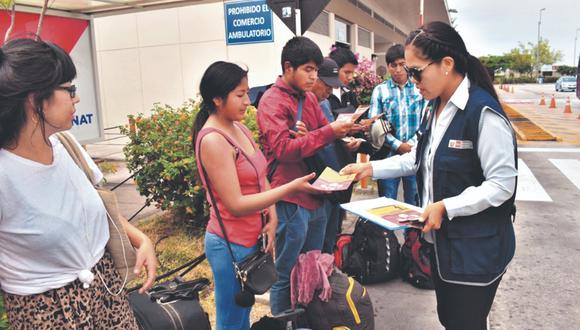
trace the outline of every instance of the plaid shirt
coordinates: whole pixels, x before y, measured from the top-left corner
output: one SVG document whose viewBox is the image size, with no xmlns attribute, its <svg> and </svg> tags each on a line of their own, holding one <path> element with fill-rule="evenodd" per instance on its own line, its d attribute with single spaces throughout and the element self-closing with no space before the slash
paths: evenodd
<svg viewBox="0 0 580 330">
<path fill-rule="evenodd" d="M 391 147 L 391 154 L 395 154 L 400 145 L 405 142 L 412 144 L 416 144 L 416 139 L 415 134 L 419 127 L 423 110 L 427 103 L 420 94 L 418 90 L 410 80 L 401 88 L 391 78 L 374 88 L 371 100 L 369 118 L 380 113 L 385 113 L 387 121 L 392 125 L 395 135 L 389 134 L 386 137 L 385 143 Z"/>
</svg>

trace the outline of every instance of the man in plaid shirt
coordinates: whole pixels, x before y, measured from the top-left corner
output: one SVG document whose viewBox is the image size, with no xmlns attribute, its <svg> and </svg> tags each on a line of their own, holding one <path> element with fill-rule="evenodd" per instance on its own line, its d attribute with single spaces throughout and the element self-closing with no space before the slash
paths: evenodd
<svg viewBox="0 0 580 330">
<path fill-rule="evenodd" d="M 405 69 L 404 47 L 398 44 L 389 48 L 386 55 L 387 68 L 391 78 L 374 88 L 370 106 L 369 117 L 382 113 L 386 114 L 386 119 L 392 126 L 394 133 L 386 136 L 385 145 L 391 150 L 387 157 L 399 154 L 403 154 L 411 151 L 412 147 L 416 142 L 415 134 L 420 124 L 422 112 L 427 102 L 421 95 L 416 87 L 409 78 Z M 417 193 L 416 178 L 414 175 L 395 179 L 378 179 L 379 195 L 397 200 L 399 181 L 403 180 L 404 201 L 410 204 L 417 205 Z"/>
</svg>

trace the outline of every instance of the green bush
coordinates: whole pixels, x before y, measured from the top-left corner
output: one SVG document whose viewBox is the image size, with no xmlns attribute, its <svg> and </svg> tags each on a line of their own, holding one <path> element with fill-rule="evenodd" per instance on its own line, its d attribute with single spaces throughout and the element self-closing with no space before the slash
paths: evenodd
<svg viewBox="0 0 580 330">
<path fill-rule="evenodd" d="M 2 296 L 0 292 L 0 330 L 4 330 L 9 328 L 8 325 L 7 318 L 3 304 L 4 302 L 4 301 Z"/>
<path fill-rule="evenodd" d="M 533 77 L 525 76 L 522 76 L 518 77 L 497 77 L 496 80 L 499 84 L 517 84 L 536 83 L 537 79 Z"/>
<path fill-rule="evenodd" d="M 136 128 L 126 127 L 121 128 L 121 132 L 129 137 L 130 141 L 124 149 L 128 169 L 133 172 L 137 172 L 134 179 L 140 193 L 147 198 L 147 202 L 163 210 L 172 210 L 178 216 L 194 227 L 202 227 L 206 225 L 208 214 L 208 206 L 206 202 L 204 189 L 199 181 L 195 157 L 192 147 L 191 128 L 195 117 L 199 110 L 199 104 L 190 99 L 180 107 L 173 108 L 167 105 L 155 104 L 150 117 L 146 117 L 142 115 L 129 116 L 129 121 Z M 255 112 L 255 108 L 249 108 L 245 117 L 242 122 L 252 130 L 254 139 L 258 138 Z"/>
</svg>

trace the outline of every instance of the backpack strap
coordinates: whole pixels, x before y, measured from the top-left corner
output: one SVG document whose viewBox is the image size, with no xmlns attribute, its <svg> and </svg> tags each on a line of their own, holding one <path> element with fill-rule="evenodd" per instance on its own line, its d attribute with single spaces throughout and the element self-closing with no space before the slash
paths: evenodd
<svg viewBox="0 0 580 330">
<path fill-rule="evenodd" d="M 73 160 L 77 165 L 84 173 L 93 186 L 95 186 L 99 183 L 95 181 L 93 173 L 88 164 L 82 152 L 74 138 L 71 133 L 67 131 L 63 131 L 54 134 L 58 139 L 64 147 Z"/>
</svg>

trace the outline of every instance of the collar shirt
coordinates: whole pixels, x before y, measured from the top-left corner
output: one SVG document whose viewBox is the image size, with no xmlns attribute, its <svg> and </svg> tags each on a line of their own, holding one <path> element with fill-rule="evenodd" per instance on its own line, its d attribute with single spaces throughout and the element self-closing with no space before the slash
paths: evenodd
<svg viewBox="0 0 580 330">
<path fill-rule="evenodd" d="M 517 174 L 515 163 L 513 130 L 509 122 L 489 107 L 485 107 L 481 113 L 477 150 L 485 180 L 480 186 L 472 186 L 467 188 L 459 195 L 443 199 L 449 220 L 459 216 L 467 216 L 476 214 L 488 208 L 499 206 L 510 198 L 514 193 Z M 466 76 L 456 90 L 437 118 L 433 118 L 431 125 L 431 133 L 426 144 L 424 157 L 418 169 L 415 165 L 416 146 L 407 154 L 394 156 L 383 160 L 371 162 L 373 170 L 373 178 L 388 178 L 412 175 L 418 170 L 422 171 L 424 181 L 421 205 L 426 206 L 433 202 L 433 160 L 439 144 L 457 111 L 464 111 L 468 101 L 470 81 Z M 425 236 L 427 240 L 432 242 L 432 232 Z"/>
<path fill-rule="evenodd" d="M 394 155 L 402 143 L 416 144 L 416 139 L 415 134 L 420 125 L 422 112 L 427 103 L 423 98 L 414 84 L 409 79 L 402 87 L 395 83 L 392 79 L 389 79 L 374 88 L 371 100 L 369 115 L 371 117 L 379 114 L 384 113 L 388 122 L 393 126 L 394 134 L 387 134 L 385 142 L 391 149 L 390 155 Z"/>
<path fill-rule="evenodd" d="M 257 121 L 260 133 L 260 142 L 269 165 L 269 169 L 273 168 L 276 159 L 277 165 L 272 178 L 271 186 L 274 188 L 310 173 L 303 160 L 311 156 L 336 139 L 334 132 L 328 121 L 320 108 L 316 96 L 310 92 L 301 95 L 287 84 L 279 77 L 275 84 L 265 92 L 258 106 Z M 299 192 L 284 197 L 283 200 L 311 210 L 322 206 L 321 202 L 314 195 L 303 192 Z M 301 120 L 306 126 L 309 132 L 304 137 L 293 138 L 288 131 L 296 125 L 298 102 L 299 98 L 304 98 L 302 116 Z"/>
</svg>

